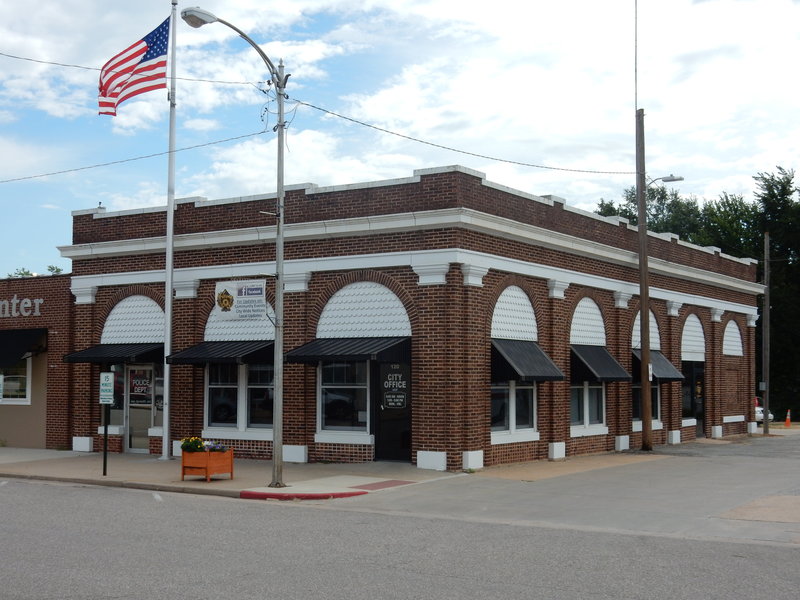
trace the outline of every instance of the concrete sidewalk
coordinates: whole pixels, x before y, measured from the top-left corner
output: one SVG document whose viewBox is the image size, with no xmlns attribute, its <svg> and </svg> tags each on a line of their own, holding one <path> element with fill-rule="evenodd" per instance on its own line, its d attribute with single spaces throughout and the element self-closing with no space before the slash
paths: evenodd
<svg viewBox="0 0 800 600">
<path fill-rule="evenodd" d="M 178 492 L 217 495 L 240 498 L 290 500 L 314 500 L 349 497 L 394 487 L 410 485 L 460 475 L 456 474 L 419 469 L 408 463 L 376 462 L 353 464 L 331 464 L 317 463 L 305 464 L 285 463 L 283 471 L 284 488 L 267 487 L 272 478 L 272 461 L 235 458 L 233 479 L 228 475 L 214 475 L 209 483 L 203 477 L 187 475 L 185 480 L 181 481 L 181 458 L 165 460 L 152 455 L 134 454 L 108 454 L 106 472 L 103 476 L 103 453 L 93 453 L 0 447 L 0 477 L 11 477 Z"/>
<path fill-rule="evenodd" d="M 421 484 L 426 482 L 465 476 L 465 474 L 425 470 L 408 463 L 396 462 L 373 462 L 353 464 L 313 463 L 300 464 L 285 462 L 283 476 L 284 488 L 267 487 L 272 478 L 272 462 L 263 460 L 235 459 L 233 479 L 227 475 L 215 475 L 208 483 L 203 477 L 189 476 L 182 482 L 180 457 L 170 460 L 144 454 L 108 454 L 107 475 L 103 476 L 103 454 L 95 453 L 0 447 L 0 477 L 9 477 L 59 481 L 92 485 L 100 485 L 256 499 L 301 500 L 317 500 L 348 497 Z M 705 446 L 730 444 L 730 440 L 700 440 L 694 444 L 670 447 L 658 447 L 654 453 L 616 452 L 572 457 L 562 461 L 538 461 L 490 467 L 474 473 L 480 477 L 530 482 L 585 472 L 671 458 L 669 450 L 678 451 L 688 446 L 701 449 Z M 772 425 L 771 436 L 800 434 L 800 427 L 786 429 Z"/>
</svg>

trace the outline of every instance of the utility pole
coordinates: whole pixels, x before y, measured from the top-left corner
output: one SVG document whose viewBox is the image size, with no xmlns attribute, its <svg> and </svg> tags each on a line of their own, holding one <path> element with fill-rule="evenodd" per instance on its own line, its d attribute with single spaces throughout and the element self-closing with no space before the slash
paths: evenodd
<svg viewBox="0 0 800 600">
<path fill-rule="evenodd" d="M 642 441 L 641 450 L 646 451 L 652 451 L 653 447 L 652 436 L 652 404 L 650 378 L 649 284 L 648 245 L 647 233 L 646 190 L 644 126 L 644 110 L 639 108 L 636 112 L 636 193 L 638 213 L 639 258 L 640 294 L 640 324 L 641 364 L 640 375 L 641 389 L 640 393 L 641 403 Z"/>
<path fill-rule="evenodd" d="M 764 236 L 764 287 L 765 285 L 762 330 L 762 370 L 763 390 L 762 394 L 763 408 L 763 435 L 769 435 L 769 391 L 770 353 L 770 250 L 769 231 L 765 231 Z"/>
</svg>

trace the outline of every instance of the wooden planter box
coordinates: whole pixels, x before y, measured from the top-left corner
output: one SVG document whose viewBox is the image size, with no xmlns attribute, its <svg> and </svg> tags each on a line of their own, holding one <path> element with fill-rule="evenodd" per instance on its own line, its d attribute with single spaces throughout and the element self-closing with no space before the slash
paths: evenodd
<svg viewBox="0 0 800 600">
<path fill-rule="evenodd" d="M 232 480 L 234 472 L 233 461 L 233 450 L 229 449 L 223 452 L 210 451 L 192 452 L 183 451 L 182 456 L 182 480 L 188 475 L 197 475 L 204 476 L 208 482 L 212 475 L 229 473 Z"/>
</svg>

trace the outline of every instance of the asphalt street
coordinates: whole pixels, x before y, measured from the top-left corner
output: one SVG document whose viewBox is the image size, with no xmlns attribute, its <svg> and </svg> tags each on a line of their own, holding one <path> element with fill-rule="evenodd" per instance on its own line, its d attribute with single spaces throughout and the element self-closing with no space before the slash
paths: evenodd
<svg viewBox="0 0 800 600">
<path fill-rule="evenodd" d="M 514 467 L 428 480 L 351 498 L 304 502 L 261 501 L 10 478 L 0 481 L 0 501 L 3 507 L 0 533 L 0 597 L 17 600 L 51 598 L 326 598 L 602 598 L 745 598 L 796 599 L 800 593 L 800 460 L 800 436 L 766 438 L 755 437 L 664 447 L 637 460 L 526 481 L 515 477 Z"/>
</svg>

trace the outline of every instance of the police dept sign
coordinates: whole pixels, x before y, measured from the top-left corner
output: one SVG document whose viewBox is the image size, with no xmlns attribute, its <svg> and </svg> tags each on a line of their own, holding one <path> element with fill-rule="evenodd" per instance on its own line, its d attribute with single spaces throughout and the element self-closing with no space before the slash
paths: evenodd
<svg viewBox="0 0 800 600">
<path fill-rule="evenodd" d="M 223 319 L 252 320 L 263 319 L 267 317 L 266 280 L 251 280 L 249 281 L 229 281 L 216 283 L 215 290 L 215 300 L 217 316 Z"/>
</svg>

